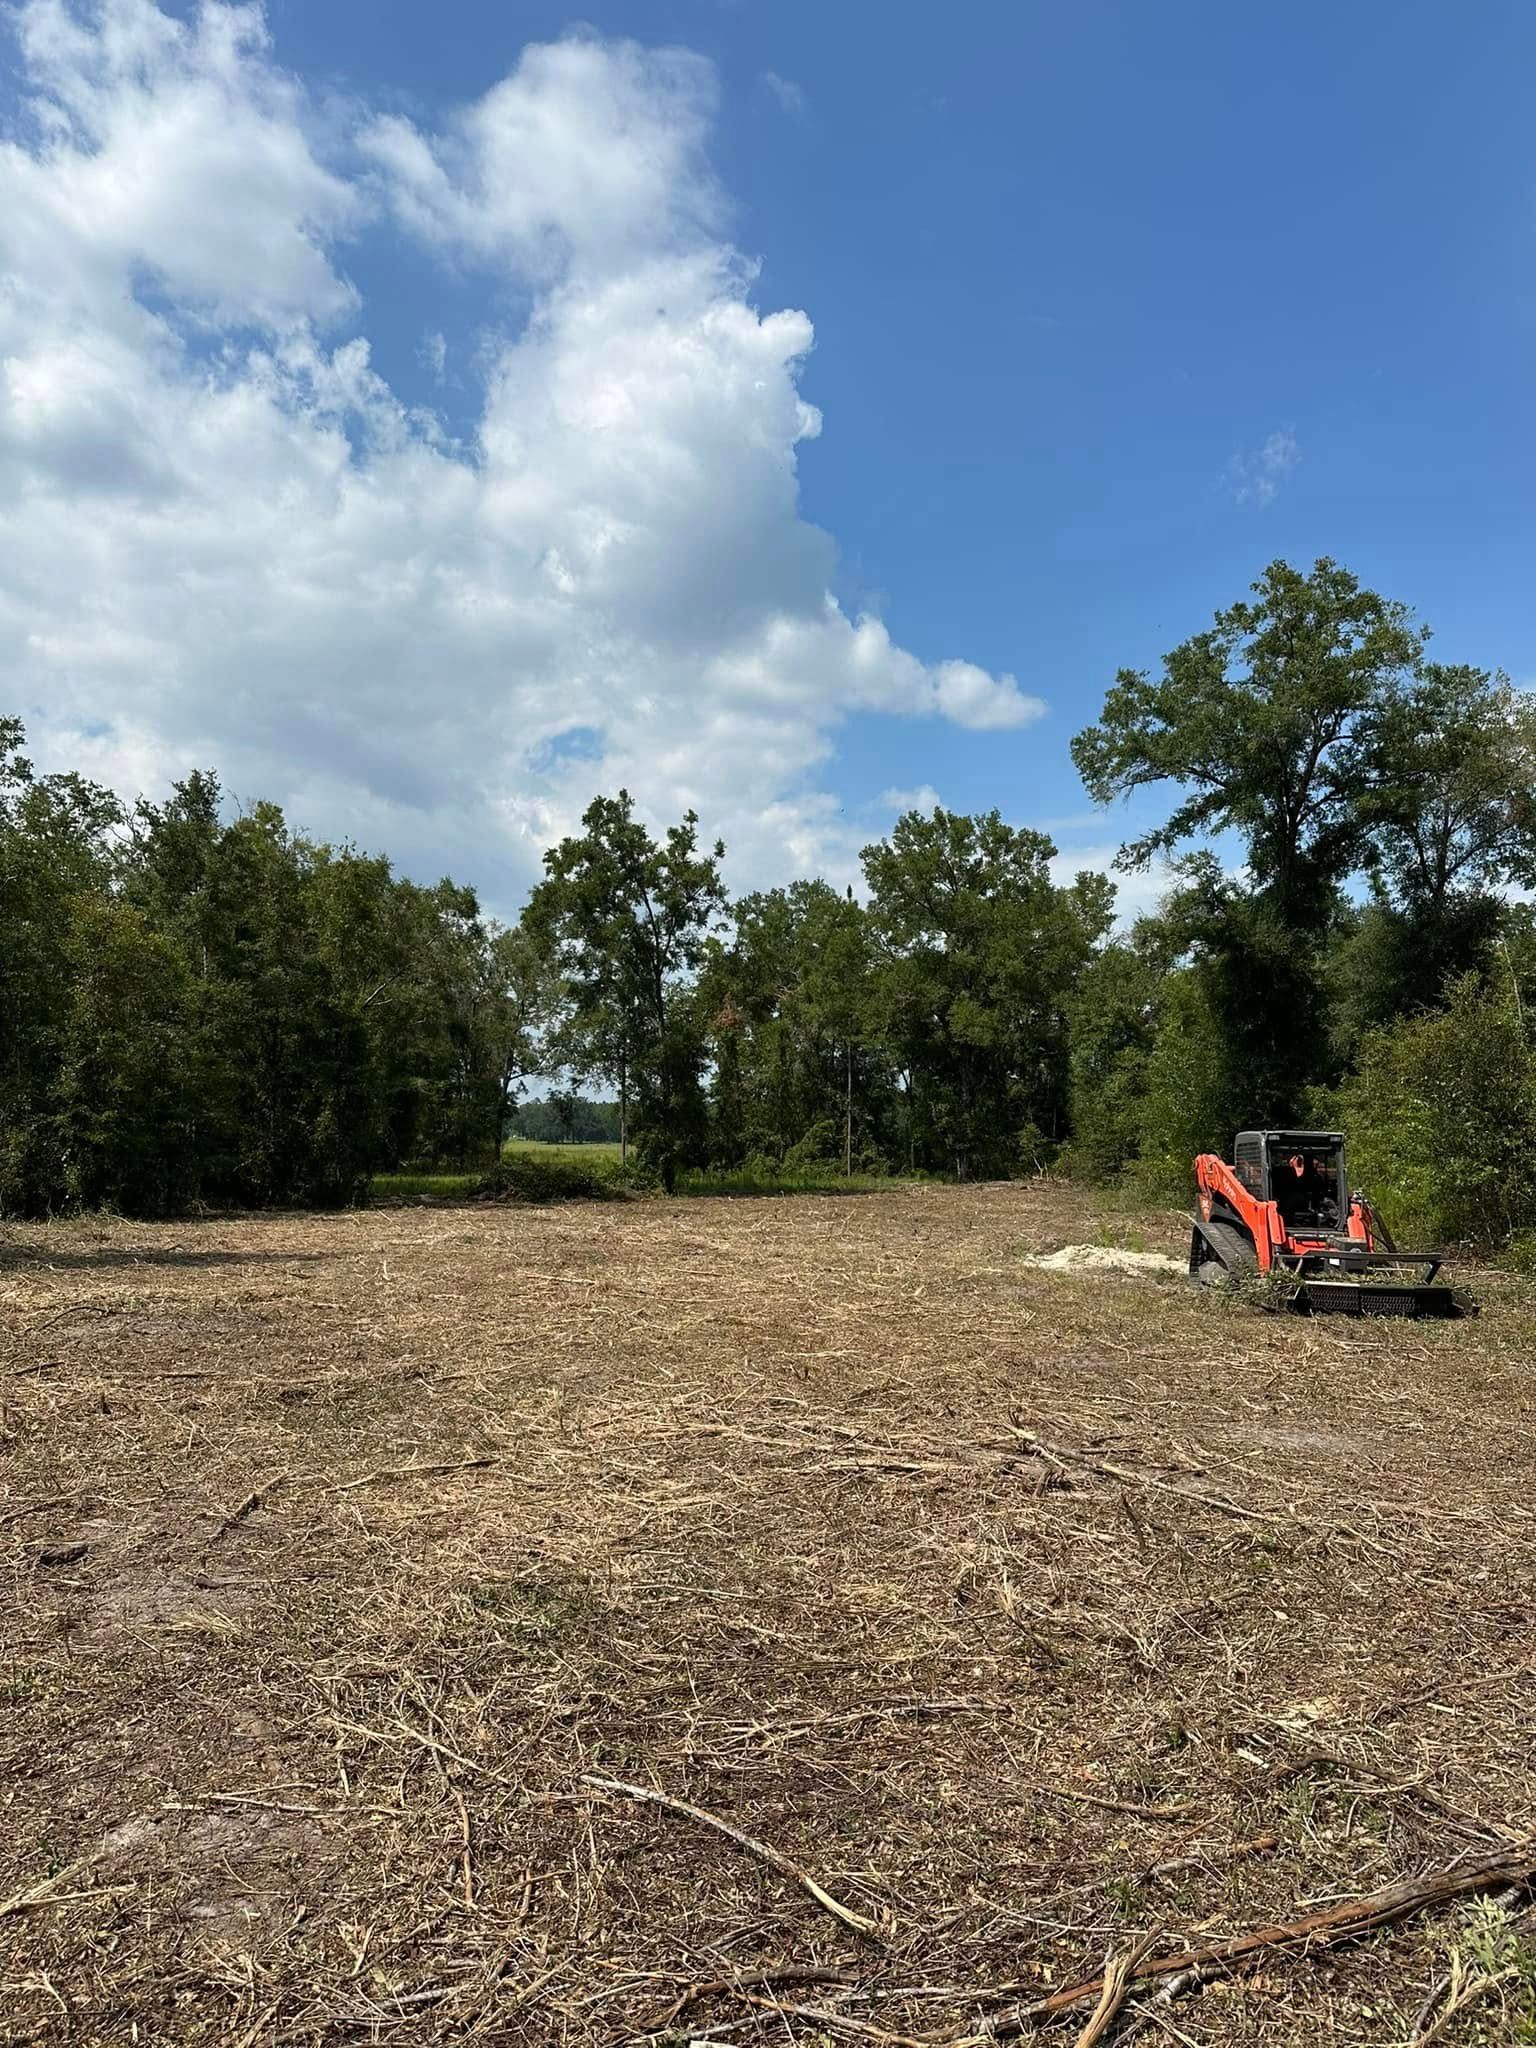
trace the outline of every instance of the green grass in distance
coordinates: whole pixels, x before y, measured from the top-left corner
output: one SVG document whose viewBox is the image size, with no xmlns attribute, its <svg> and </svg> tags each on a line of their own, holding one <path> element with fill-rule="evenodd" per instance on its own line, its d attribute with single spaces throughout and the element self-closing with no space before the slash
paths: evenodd
<svg viewBox="0 0 1536 2048">
<path fill-rule="evenodd" d="M 369 1184 L 369 1199 L 375 1202 L 408 1201 L 462 1201 L 468 1199 L 482 1176 L 474 1173 L 444 1173 L 403 1172 L 373 1176 Z"/>
<path fill-rule="evenodd" d="M 595 1141 L 569 1144 L 517 1137 L 507 1139 L 503 1146 L 503 1156 L 521 1153 L 544 1157 L 577 1160 L 620 1159 L 621 1148 L 618 1142 Z"/>
</svg>

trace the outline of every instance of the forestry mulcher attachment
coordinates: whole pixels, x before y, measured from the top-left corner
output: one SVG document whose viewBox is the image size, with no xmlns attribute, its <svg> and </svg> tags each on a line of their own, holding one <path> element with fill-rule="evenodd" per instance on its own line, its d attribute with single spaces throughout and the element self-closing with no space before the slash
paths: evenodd
<svg viewBox="0 0 1536 2048">
<path fill-rule="evenodd" d="M 1349 1188 L 1342 1133 L 1269 1129 L 1238 1133 L 1232 1166 L 1213 1154 L 1200 1154 L 1195 1163 L 1199 1202 L 1193 1220 L 1189 1268 L 1191 1279 L 1209 1283 L 1231 1282 L 1255 1274 L 1275 1274 L 1295 1281 L 1288 1302 L 1300 1312 L 1407 1317 L 1453 1317 L 1463 1312 L 1450 1287 L 1435 1284 L 1441 1262 L 1430 1254 L 1400 1252 L 1364 1194 Z"/>
</svg>

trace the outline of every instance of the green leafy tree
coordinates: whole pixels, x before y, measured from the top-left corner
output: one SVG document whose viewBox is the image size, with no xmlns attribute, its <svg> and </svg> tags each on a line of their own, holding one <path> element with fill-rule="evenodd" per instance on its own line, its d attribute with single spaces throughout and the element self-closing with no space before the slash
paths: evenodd
<svg viewBox="0 0 1536 2048">
<path fill-rule="evenodd" d="M 1244 841 L 1253 889 L 1267 897 L 1284 926 L 1313 932 L 1327 925 L 1338 887 L 1363 859 L 1369 837 L 1372 801 L 1384 776 L 1377 752 L 1379 717 L 1419 660 L 1426 635 L 1404 606 L 1365 590 L 1347 570 L 1321 558 L 1308 576 L 1277 560 L 1254 585 L 1252 597 L 1218 613 L 1211 628 L 1184 642 L 1165 658 L 1161 676 L 1123 669 L 1107 697 L 1099 723 L 1074 738 L 1072 756 L 1090 793 L 1103 803 L 1166 782 L 1187 791 L 1165 821 L 1122 849 L 1121 864 L 1138 868 L 1197 837 L 1235 830 Z"/>
<path fill-rule="evenodd" d="M 260 802 L 226 828 L 213 873 L 220 975 L 209 992 L 207 1031 L 212 1049 L 210 1099 L 223 1141 L 212 1157 L 220 1194 L 261 1204 L 343 1201 L 352 1197 L 370 1169 L 365 1033 L 316 940 L 312 909 L 313 847 L 291 833 L 278 806 Z"/>
<path fill-rule="evenodd" d="M 108 1207 L 131 1215 L 154 1216 L 177 1211 L 196 1196 L 199 1180 L 190 1012 L 194 989 L 185 958 L 173 941 L 150 930 L 140 912 L 92 891 L 72 898 L 64 935 L 69 972 L 69 1000 L 61 1034 L 55 1126 L 66 1201 L 75 1208 Z"/>
<path fill-rule="evenodd" d="M 492 925 L 487 950 L 491 1000 L 487 1022 L 496 1079 L 496 1113 L 495 1144 L 498 1155 L 511 1131 L 514 1115 L 526 1082 L 547 1066 L 546 1036 L 556 1016 L 559 986 L 545 954 L 530 931 L 521 926 Z"/>
<path fill-rule="evenodd" d="M 338 1011 L 359 1048 L 353 1114 L 359 1160 L 368 1172 L 382 1170 L 435 1145 L 443 1075 L 452 1067 L 446 1039 L 456 991 L 442 977 L 441 917 L 444 889 L 424 889 L 394 876 L 388 860 L 321 845 L 313 848 L 303 881 L 306 925 Z M 457 891 L 447 883 L 446 898 L 457 900 Z"/>
<path fill-rule="evenodd" d="M 845 1177 L 853 1172 L 857 1124 L 873 1133 L 872 1112 L 881 1075 L 870 1041 L 873 945 L 869 920 L 849 889 L 841 896 L 829 888 L 810 886 L 801 927 L 802 974 L 796 993 L 796 1008 L 834 1100 L 840 1099 L 836 1121 L 841 1127 L 841 1161 Z"/>
<path fill-rule="evenodd" d="M 1179 933 L 1178 958 L 1197 978 L 1165 1020 L 1174 1037 L 1151 1064 L 1143 1152 L 1169 1177 L 1190 1128 L 1212 1136 L 1228 1124 L 1294 1119 L 1311 1087 L 1330 1076 L 1340 1045 L 1325 993 L 1329 948 L 1347 912 L 1345 885 L 1379 858 L 1390 833 L 1407 831 L 1415 802 L 1427 802 L 1429 763 L 1409 763 L 1405 706 L 1423 696 L 1422 654 L 1426 635 L 1403 606 L 1364 589 L 1348 571 L 1324 558 L 1307 574 L 1275 561 L 1241 601 L 1166 656 L 1159 676 L 1124 669 L 1106 698 L 1101 720 L 1073 739 L 1073 757 L 1091 794 L 1104 803 L 1166 782 L 1180 793 L 1167 819 L 1121 849 L 1120 864 L 1140 868 L 1205 836 L 1235 832 L 1244 844 L 1246 872 L 1225 878 L 1208 852 L 1184 859 L 1169 910 Z M 1180 1105 L 1166 1095 L 1176 1073 L 1189 1093 Z"/>
<path fill-rule="evenodd" d="M 1505 677 L 1469 667 L 1425 664 L 1406 686 L 1389 693 L 1373 719 L 1367 747 L 1373 787 L 1367 806 L 1372 838 L 1365 862 L 1372 892 L 1368 904 L 1344 921 L 1332 964 L 1336 1039 L 1346 1054 L 1363 1031 L 1409 1011 L 1440 1003 L 1444 989 L 1469 971 L 1487 973 L 1508 918 L 1508 890 L 1536 886 L 1536 704 Z"/>
<path fill-rule="evenodd" d="M 1324 958 L 1323 971 L 1332 1042 L 1332 1079 L 1354 1062 L 1363 1033 L 1443 1002 L 1446 989 L 1467 973 L 1497 974 L 1499 952 L 1509 920 L 1509 907 L 1501 897 L 1486 889 L 1457 892 L 1435 907 L 1396 904 L 1377 886 L 1366 902 L 1343 911 Z"/>
<path fill-rule="evenodd" d="M 553 1094 L 520 1103 L 512 1115 L 512 1135 L 526 1140 L 547 1143 L 559 1143 L 568 1136 L 579 1144 L 615 1144 L 619 1138 L 618 1104 L 571 1093 L 568 1101 L 558 1102 Z"/>
<path fill-rule="evenodd" d="M 259 803 L 231 819 L 216 776 L 199 771 L 127 818 L 116 798 L 75 776 L 36 777 L 21 752 L 21 727 L 12 720 L 0 726 L 0 1209 L 36 1211 L 103 1201 L 144 1214 L 198 1199 L 248 1204 L 347 1200 L 373 1173 L 410 1157 L 494 1157 L 527 1073 L 537 1070 L 552 992 L 548 964 L 529 935 L 483 918 L 474 892 L 445 881 L 427 890 L 393 876 L 387 860 L 317 843 L 291 830 L 278 807 Z"/>
<path fill-rule="evenodd" d="M 936 809 L 929 818 L 912 811 L 899 819 L 889 840 L 864 849 L 863 862 L 870 893 L 870 923 L 880 952 L 876 997 L 883 1035 L 913 1085 L 913 1150 L 924 1162 L 964 1178 L 1008 1172 L 1040 1158 L 1065 1132 L 1068 1086 L 1067 1013 L 1074 986 L 1112 921 L 1113 887 L 1102 875 L 1083 874 L 1068 888 L 1057 887 L 1048 872 L 1056 848 L 1044 835 L 1007 826 L 996 812 L 972 818 Z"/>
<path fill-rule="evenodd" d="M 71 945 L 71 910 L 82 899 L 105 900 L 111 887 L 124 814 L 113 795 L 73 773 L 38 777 L 21 751 L 25 735 L 19 720 L 0 718 L 0 1211 L 42 1213 L 68 1202 L 69 1186 L 59 1127 L 59 1086 L 70 1028 L 74 967 Z"/>
<path fill-rule="evenodd" d="M 547 1036 L 555 1014 L 558 990 L 551 960 L 530 931 L 484 919 L 475 892 L 445 880 L 426 893 L 427 931 L 420 945 L 429 993 L 419 1065 L 423 1112 L 416 1146 L 424 1158 L 468 1165 L 498 1158 L 526 1082 L 548 1066 Z"/>
<path fill-rule="evenodd" d="M 190 981 L 184 1045 L 201 1195 L 250 1203 L 347 1199 L 371 1172 L 393 1162 L 417 1119 L 406 1066 L 421 1053 L 425 1021 L 435 1017 L 429 962 L 434 924 L 418 891 L 393 879 L 387 862 L 316 844 L 291 832 L 277 807 L 265 803 L 226 823 L 216 778 L 198 773 L 177 786 L 163 806 L 139 805 L 124 869 L 122 898 L 181 953 Z"/>
<path fill-rule="evenodd" d="M 750 895 L 736 906 L 730 942 L 711 948 L 701 995 L 709 1015 L 715 1052 L 713 1100 L 717 1156 L 730 1162 L 757 1155 L 782 1163 L 791 1152 L 851 1168 L 856 1155 L 864 1166 L 878 1165 L 890 1133 L 891 1079 L 889 1058 L 875 1036 L 872 1019 L 873 940 L 866 911 L 851 896 L 818 879 Z"/>
<path fill-rule="evenodd" d="M 1197 967 L 1186 967 L 1169 976 L 1161 997 L 1156 1035 L 1145 1069 L 1143 1095 L 1136 1111 L 1137 1149 L 1134 1178 L 1146 1194 L 1169 1201 L 1184 1202 L 1191 1191 L 1193 1160 L 1202 1152 L 1215 1151 L 1230 1159 L 1232 1141 L 1238 1128 L 1267 1121 L 1250 1110 L 1241 1073 L 1235 1069 L 1225 1037 L 1219 981 Z"/>
<path fill-rule="evenodd" d="M 1149 916 L 1139 919 L 1129 933 L 1106 944 L 1090 962 L 1077 983 L 1070 1007 L 1071 1128 L 1074 1167 L 1092 1177 L 1108 1179 L 1120 1174 L 1139 1157 L 1143 1140 L 1150 1065 L 1165 1013 L 1177 940 L 1166 919 Z"/>
<path fill-rule="evenodd" d="M 526 922 L 559 971 L 567 993 L 570 1033 L 577 1042 L 621 1047 L 636 1101 L 635 1133 L 642 1158 L 673 1192 L 679 1167 L 704 1152 L 706 1119 L 702 1080 L 706 1056 L 705 1030 L 693 983 L 726 895 L 717 870 L 724 846 L 701 853 L 692 811 L 658 842 L 634 816 L 631 797 L 622 789 L 616 798 L 596 798 L 583 816 L 583 833 L 567 839 L 545 856 L 546 877 L 531 897 Z"/>
<path fill-rule="evenodd" d="M 1364 754 L 1371 787 L 1366 807 L 1373 838 L 1368 864 L 1393 902 L 1433 919 L 1457 898 L 1477 891 L 1536 886 L 1536 699 L 1514 688 L 1508 677 L 1463 665 L 1424 663 L 1408 683 L 1387 693 L 1373 715 Z"/>
<path fill-rule="evenodd" d="M 780 1162 L 806 1128 L 803 1056 L 788 1012 L 799 977 L 797 905 L 789 889 L 777 888 L 744 897 L 734 908 L 730 939 L 712 939 L 706 953 L 699 998 L 707 1017 L 714 1056 L 712 1095 L 712 1149 L 717 1160 L 730 1165 L 758 1156 Z"/>
<path fill-rule="evenodd" d="M 579 1097 L 573 1089 L 564 1088 L 555 1090 L 549 1098 L 555 1121 L 558 1142 L 569 1144 L 574 1138 L 578 1109 Z"/>
</svg>

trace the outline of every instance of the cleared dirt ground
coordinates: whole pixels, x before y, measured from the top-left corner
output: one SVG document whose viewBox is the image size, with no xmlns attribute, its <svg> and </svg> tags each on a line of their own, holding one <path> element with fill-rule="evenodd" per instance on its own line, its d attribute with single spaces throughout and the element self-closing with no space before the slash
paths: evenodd
<svg viewBox="0 0 1536 2048">
<path fill-rule="evenodd" d="M 953 2040 L 993 2027 L 1155 1930 L 1169 1954 L 1524 1842 L 1536 1821 L 1532 1289 L 1486 1279 L 1480 1318 L 1446 1326 L 1282 1321 L 1156 1278 L 1027 1270 L 1020 1256 L 1101 1233 L 1084 1197 L 1048 1185 L 826 1198 L 394 1212 L 11 1230 L 0 1243 L 0 2041 L 296 2043 Z M 1404 2043 L 1466 1915 L 1456 1905 L 1120 2014 L 1115 2037 L 1207 2043 Z M 1526 1988 L 1515 1975 L 1433 2035 L 1446 2043 L 1515 2039 Z M 746 1847 L 701 1817 L 591 1785 L 593 1775 L 684 1800 L 754 1838 Z M 1176 1219 L 1146 1225 L 1145 1249 L 1179 1249 Z M 1043 2036 L 1076 2043 L 1092 1999 Z"/>
</svg>

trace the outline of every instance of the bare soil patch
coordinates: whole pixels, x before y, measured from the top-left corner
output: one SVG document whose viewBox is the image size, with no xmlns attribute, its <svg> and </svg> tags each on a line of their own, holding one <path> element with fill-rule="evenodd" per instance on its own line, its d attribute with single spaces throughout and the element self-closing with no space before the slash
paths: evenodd
<svg viewBox="0 0 1536 2048">
<path fill-rule="evenodd" d="M 1087 1197 L 1045 1184 L 817 1198 L 266 1217 L 150 1228 L 106 1222 L 7 1230 L 0 1248 L 0 2040 L 163 2043 L 955 2041 L 1085 1976 L 1157 1929 L 1159 1953 L 1191 1949 L 1527 1842 L 1536 1823 L 1536 1461 L 1530 1369 L 1536 1298 L 1528 1283 L 1485 1275 L 1475 1322 L 1355 1327 L 1281 1319 L 1180 1284 L 1024 1262 L 1107 1234 Z M 1451 1904 L 1350 1944 L 1279 1956 L 1156 2010 L 1130 1998 L 1107 2038 L 1362 2047 L 1406 2041 L 1465 1908 Z M 1435 2038 L 1513 2040 L 1521 1982 L 1510 1978 Z M 1179 1256 L 1173 1217 L 1140 1221 L 1139 1248 Z M 1076 2043 L 1092 2000 L 1044 2036 Z"/>
</svg>

